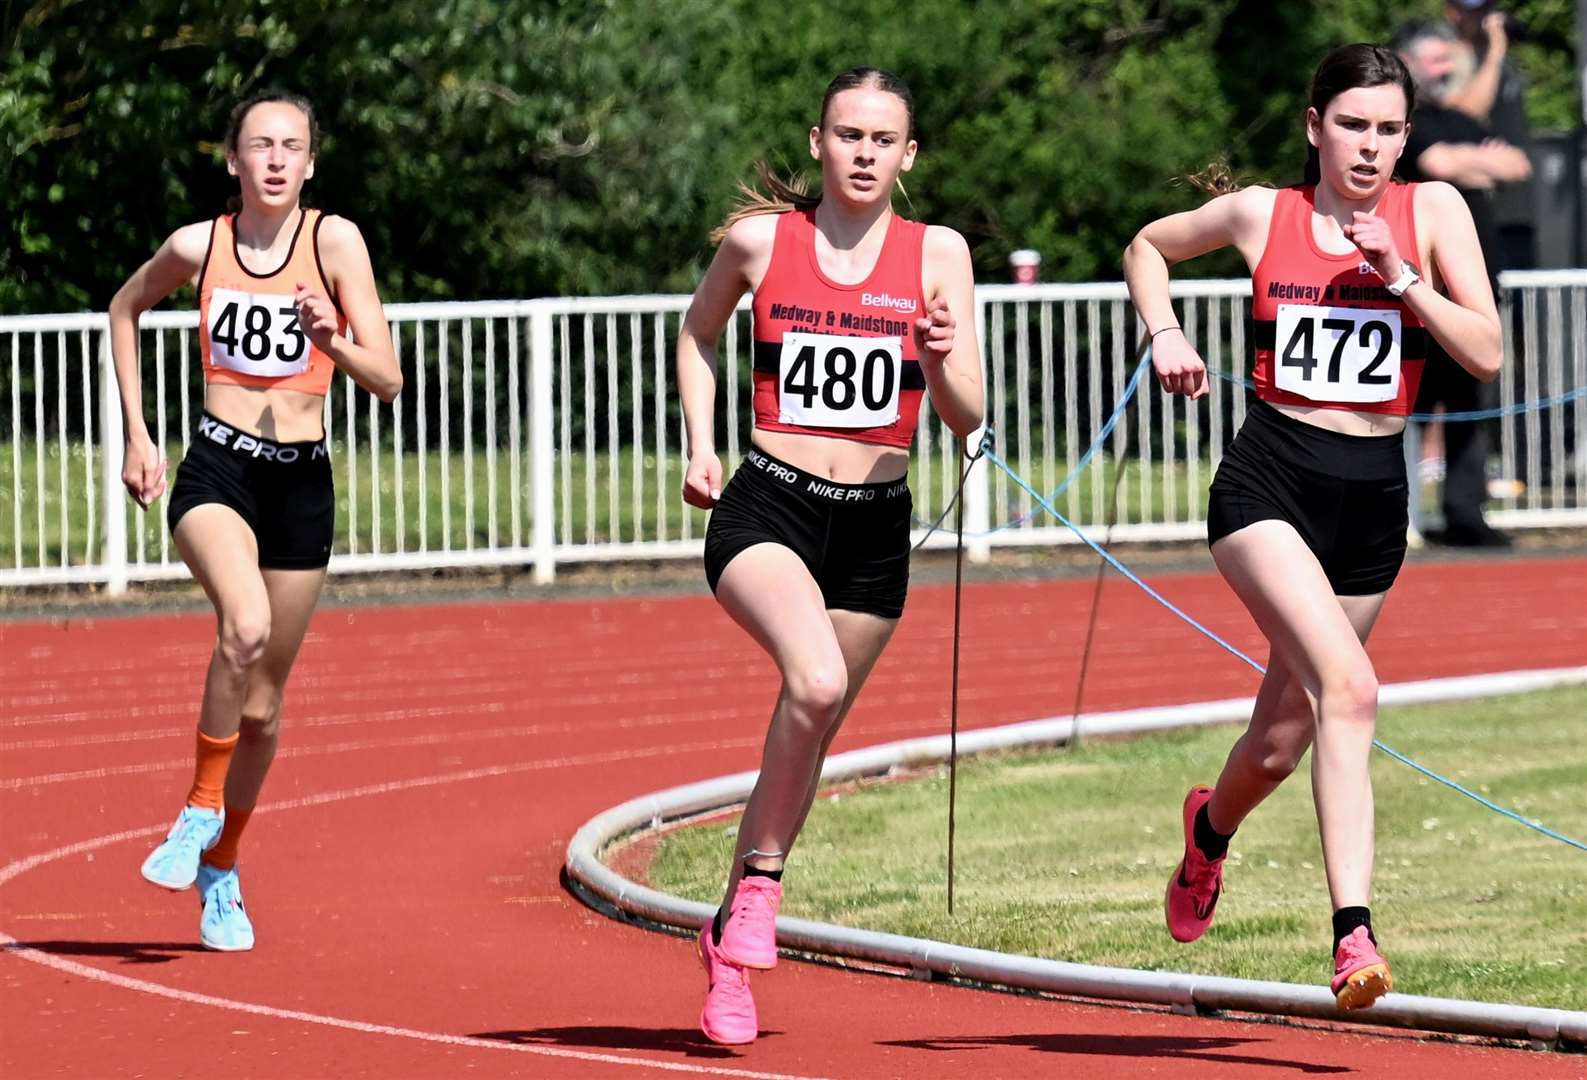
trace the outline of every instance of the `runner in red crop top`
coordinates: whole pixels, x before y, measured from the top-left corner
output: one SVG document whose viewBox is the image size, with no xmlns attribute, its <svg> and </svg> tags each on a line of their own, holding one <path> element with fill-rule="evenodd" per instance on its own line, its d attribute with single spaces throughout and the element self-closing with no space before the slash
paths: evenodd
<svg viewBox="0 0 1587 1080">
<path fill-rule="evenodd" d="M 822 195 L 814 199 L 762 172 L 776 199 L 742 205 L 718 234 L 721 245 L 694 297 L 677 344 L 677 374 L 690 448 L 682 495 L 692 507 L 713 508 L 704 551 L 708 578 L 723 608 L 771 655 L 783 677 L 757 782 L 746 809 L 721 911 L 697 942 L 709 985 L 700 1024 L 708 1037 L 722 1043 L 749 1043 L 758 1031 L 748 972 L 775 964 L 774 920 L 781 893 L 781 868 L 811 805 L 826 749 L 897 624 L 907 587 L 910 538 L 909 449 L 923 394 L 958 437 L 967 438 L 982 422 L 982 390 L 973 315 L 973 277 L 967 244 L 952 230 L 902 220 L 890 210 L 890 192 L 915 155 L 910 92 L 895 74 L 862 67 L 840 75 L 829 85 L 809 147 L 822 169 Z M 745 290 L 754 292 L 754 445 L 724 489 L 713 427 L 717 340 Z"/>
<path fill-rule="evenodd" d="M 241 210 L 234 215 L 183 226 L 127 280 L 110 305 L 111 342 L 124 413 L 125 446 L 123 482 L 143 509 L 165 494 L 165 463 L 144 422 L 139 365 L 138 317 L 185 283 L 199 286 L 206 406 L 167 499 L 167 518 L 176 547 L 214 605 L 218 625 L 199 715 L 194 779 L 176 823 L 141 868 L 145 880 L 172 891 L 197 885 L 201 896 L 200 941 L 212 950 L 241 951 L 254 947 L 254 932 L 239 890 L 237 847 L 276 751 L 284 688 L 323 584 L 334 532 L 334 490 L 321 416 L 334 367 L 384 400 L 392 400 L 402 383 L 362 237 L 352 222 L 301 208 L 302 183 L 312 175 L 317 138 L 311 103 L 295 95 L 266 92 L 235 108 L 225 142 L 229 171 L 239 179 Z"/>
<path fill-rule="evenodd" d="M 1178 327 L 1168 288 L 1168 266 L 1221 247 L 1237 247 L 1253 274 L 1257 403 L 1225 453 L 1212 486 L 1207 519 L 1213 560 L 1270 641 L 1269 662 L 1248 729 L 1232 750 L 1215 787 L 1194 787 L 1183 803 L 1184 855 L 1166 890 L 1165 912 L 1172 937 L 1192 942 L 1208 929 L 1222 889 L 1223 860 L 1233 831 L 1312 749 L 1315 802 L 1332 905 L 1334 938 L 1332 990 L 1341 1009 L 1365 1008 L 1393 986 L 1387 962 L 1377 950 L 1370 914 L 1374 815 L 1368 761 L 1375 725 L 1378 683 L 1364 644 L 1405 555 L 1407 490 L 1401 438 L 1431 337 L 1474 376 L 1491 382 L 1501 365 L 1499 322 L 1471 216 L 1458 192 L 1445 183 L 1406 185 L 1392 182 L 1415 99 L 1410 75 L 1392 50 L 1365 44 L 1335 48 L 1312 77 L 1306 127 L 1312 151 L 1305 187 L 1239 189 L 1144 227 L 1124 254 L 1129 291 L 1152 339 L 1154 369 L 1164 391 L 1199 399 L 1208 389 L 1203 360 Z"/>
</svg>

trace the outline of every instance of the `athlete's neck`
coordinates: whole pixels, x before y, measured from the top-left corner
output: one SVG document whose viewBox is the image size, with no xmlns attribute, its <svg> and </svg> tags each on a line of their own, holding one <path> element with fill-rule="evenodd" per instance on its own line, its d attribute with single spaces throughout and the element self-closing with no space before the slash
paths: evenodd
<svg viewBox="0 0 1587 1080">
<path fill-rule="evenodd" d="M 257 251 L 272 251 L 279 242 L 289 242 L 288 238 L 297 225 L 302 210 L 298 204 L 279 209 L 244 204 L 243 208 L 236 215 L 234 227 L 239 245 Z"/>
<path fill-rule="evenodd" d="M 1358 212 L 1375 214 L 1387 192 L 1387 185 L 1381 190 L 1360 199 L 1352 199 L 1342 194 L 1324 180 L 1315 186 L 1314 205 L 1317 212 L 1332 219 L 1341 227 L 1353 223 L 1353 213 Z"/>
<path fill-rule="evenodd" d="M 843 251 L 851 251 L 859 247 L 874 234 L 885 233 L 892 216 L 891 206 L 885 202 L 872 206 L 858 207 L 847 206 L 833 199 L 824 198 L 815 209 L 815 225 L 832 249 Z"/>
</svg>

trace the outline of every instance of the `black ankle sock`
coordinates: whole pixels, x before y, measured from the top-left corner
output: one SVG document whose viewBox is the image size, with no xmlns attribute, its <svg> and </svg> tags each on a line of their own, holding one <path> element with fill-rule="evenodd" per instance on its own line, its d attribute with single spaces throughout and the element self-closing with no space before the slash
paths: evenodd
<svg viewBox="0 0 1587 1080">
<path fill-rule="evenodd" d="M 1193 837 L 1195 845 L 1202 854 L 1210 860 L 1222 858 L 1226 855 L 1233 833 L 1225 835 L 1216 831 L 1211 824 L 1207 809 L 1208 803 L 1202 803 L 1193 820 Z"/>
<path fill-rule="evenodd" d="M 1371 919 L 1370 908 L 1363 906 L 1354 906 L 1337 909 L 1333 914 L 1334 949 L 1336 953 L 1342 940 L 1359 927 L 1367 927 L 1369 938 L 1376 944 L 1376 940 L 1371 928 Z"/>
<path fill-rule="evenodd" d="M 711 930 L 713 945 L 720 945 L 720 943 L 725 917 L 725 909 L 719 908 L 714 917 Z"/>
<path fill-rule="evenodd" d="M 766 870 L 746 863 L 744 870 L 744 877 L 761 877 L 768 878 L 774 881 L 780 882 L 784 871 L 780 868 L 776 870 Z"/>
</svg>

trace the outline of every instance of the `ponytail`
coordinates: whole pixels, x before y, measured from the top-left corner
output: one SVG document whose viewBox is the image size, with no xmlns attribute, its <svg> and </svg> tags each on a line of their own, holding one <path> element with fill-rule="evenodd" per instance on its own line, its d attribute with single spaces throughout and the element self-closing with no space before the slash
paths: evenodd
<svg viewBox="0 0 1587 1080">
<path fill-rule="evenodd" d="M 810 193 L 808 182 L 803 175 L 796 174 L 787 179 L 782 178 L 764 161 L 757 161 L 754 166 L 760 186 L 740 182 L 738 199 L 724 221 L 711 232 L 709 237 L 712 244 L 720 244 L 734 224 L 743 219 L 764 214 L 776 214 L 814 209 L 820 202 L 820 195 Z"/>
</svg>

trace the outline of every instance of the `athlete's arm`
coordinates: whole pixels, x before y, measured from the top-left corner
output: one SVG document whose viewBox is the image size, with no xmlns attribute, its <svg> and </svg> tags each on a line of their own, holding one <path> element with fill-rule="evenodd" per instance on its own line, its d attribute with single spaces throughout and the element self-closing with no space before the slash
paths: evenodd
<svg viewBox="0 0 1587 1080">
<path fill-rule="evenodd" d="M 1259 257 L 1271 216 L 1275 192 L 1256 186 L 1217 197 L 1196 209 L 1157 219 L 1140 230 L 1124 252 L 1123 267 L 1129 294 L 1151 338 L 1153 365 L 1163 391 L 1198 398 L 1208 392 L 1205 365 L 1181 330 L 1169 294 L 1169 266 L 1229 246 L 1239 247 L 1250 265 Z"/>
<path fill-rule="evenodd" d="M 743 294 L 757 285 L 769 263 L 779 215 L 767 213 L 744 218 L 732 224 L 695 292 L 680 331 L 675 354 L 676 375 L 686 432 L 688 461 L 682 494 L 687 503 L 704 509 L 713 506 L 721 491 L 722 466 L 714 444 L 714 416 L 717 362 L 716 343 Z"/>
<path fill-rule="evenodd" d="M 933 409 L 961 439 L 969 436 L 981 425 L 984 413 L 982 370 L 974 319 L 975 305 L 973 268 L 967 243 L 955 230 L 939 226 L 928 226 L 923 241 L 923 289 L 927 302 L 926 311 L 915 322 L 918 355 Z"/>
<path fill-rule="evenodd" d="M 389 404 L 401 390 L 403 381 L 376 286 L 368 251 L 357 225 L 344 218 L 327 215 L 319 226 L 319 253 L 329 285 L 339 301 L 353 335 L 352 340 L 338 332 L 337 307 L 315 282 L 295 282 L 295 299 L 302 331 L 360 386 Z"/>
<path fill-rule="evenodd" d="M 151 440 L 142 411 L 138 322 L 141 314 L 159 303 L 184 283 L 191 281 L 201 268 L 207 250 L 212 222 L 199 222 L 182 227 L 168 237 L 156 253 L 125 281 L 110 303 L 109 314 L 112 356 L 121 399 L 125 443 L 122 478 L 131 496 L 144 508 L 160 497 L 165 487 L 166 462 Z"/>
<path fill-rule="evenodd" d="M 1439 293 L 1425 275 L 1401 297 L 1439 344 L 1474 377 L 1489 383 L 1497 377 L 1502 361 L 1502 345 L 1499 320 L 1482 253 L 1470 211 L 1456 189 L 1443 182 L 1428 182 L 1417 186 L 1415 212 L 1418 233 L 1431 237 L 1430 251 L 1448 296 Z M 1403 265 L 1386 220 L 1358 212 L 1344 231 L 1387 283 L 1399 278 Z"/>
</svg>

